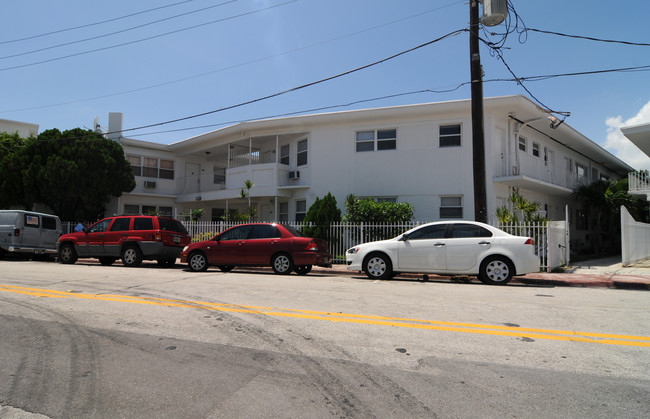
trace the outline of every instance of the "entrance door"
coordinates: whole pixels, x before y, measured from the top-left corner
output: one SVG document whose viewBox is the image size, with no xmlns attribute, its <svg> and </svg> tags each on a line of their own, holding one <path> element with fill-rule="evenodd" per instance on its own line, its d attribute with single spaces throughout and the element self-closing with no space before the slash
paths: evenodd
<svg viewBox="0 0 650 419">
<path fill-rule="evenodd" d="M 185 184 L 184 193 L 196 193 L 200 192 L 200 165 L 193 163 L 186 163 L 185 178 Z"/>
</svg>

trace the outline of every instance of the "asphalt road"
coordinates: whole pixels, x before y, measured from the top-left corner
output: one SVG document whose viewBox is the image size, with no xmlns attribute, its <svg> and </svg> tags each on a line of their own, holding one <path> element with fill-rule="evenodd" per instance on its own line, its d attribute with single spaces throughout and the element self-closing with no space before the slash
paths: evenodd
<svg viewBox="0 0 650 419">
<path fill-rule="evenodd" d="M 0 261 L 0 418 L 42 417 L 235 418 L 300 418 L 565 417 L 645 417 L 650 410 L 650 297 L 647 291 L 555 287 L 518 284 L 498 288 L 477 283 L 427 282 L 412 280 L 372 281 L 362 276 L 329 276 L 322 274 L 279 276 L 267 271 L 237 270 L 227 274 L 212 269 L 205 273 L 193 273 L 180 268 L 162 269 L 153 264 L 141 268 L 107 267 L 83 260 L 72 266 L 33 261 Z"/>
</svg>

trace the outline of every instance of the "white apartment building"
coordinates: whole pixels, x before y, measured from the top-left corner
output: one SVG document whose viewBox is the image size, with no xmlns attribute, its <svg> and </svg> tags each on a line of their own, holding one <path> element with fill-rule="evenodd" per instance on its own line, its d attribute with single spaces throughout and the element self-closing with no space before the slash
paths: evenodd
<svg viewBox="0 0 650 419">
<path fill-rule="evenodd" d="M 473 162 L 470 100 L 453 101 L 279 118 L 240 123 L 167 145 L 118 137 L 133 168 L 137 185 L 135 189 L 112 202 L 106 213 L 144 213 L 153 209 L 178 217 L 191 209 L 206 209 L 203 219 L 219 221 L 226 210 L 246 211 L 249 200 L 240 198 L 245 181 L 250 180 L 254 185 L 250 190 L 251 204 L 257 208 L 257 221 L 300 221 L 316 198 L 332 192 L 343 212 L 346 195 L 409 203 L 415 207 L 415 220 L 432 221 L 447 218 L 474 219 Z M 527 199 L 539 203 L 549 219 L 564 220 L 567 204 L 571 225 L 580 228 L 580 212 L 569 198 L 575 187 L 600 179 L 616 179 L 627 175 L 632 168 L 566 124 L 551 129 L 549 114 L 523 95 L 484 99 L 487 206 L 490 222 L 494 221 L 497 208 L 508 204 L 508 198 L 514 190 Z M 122 131 L 121 114 L 111 114 L 109 132 Z"/>
<path fill-rule="evenodd" d="M 0 119 L 0 132 L 6 132 L 10 134 L 17 132 L 19 136 L 23 138 L 27 138 L 32 136 L 37 137 L 39 129 L 39 125 L 31 123 L 4 119 Z"/>
</svg>

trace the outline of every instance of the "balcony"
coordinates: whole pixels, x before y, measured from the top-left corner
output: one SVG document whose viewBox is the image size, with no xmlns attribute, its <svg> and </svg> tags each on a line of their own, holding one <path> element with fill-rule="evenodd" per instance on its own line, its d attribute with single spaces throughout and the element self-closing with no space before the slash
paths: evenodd
<svg viewBox="0 0 650 419">
<path fill-rule="evenodd" d="M 286 165 L 277 163 L 261 163 L 235 167 L 225 170 L 225 177 L 215 176 L 212 172 L 202 171 L 200 176 L 190 176 L 178 179 L 177 188 L 177 202 L 190 202 L 198 200 L 222 200 L 239 198 L 244 185 L 247 180 L 253 181 L 254 187 L 250 190 L 251 197 L 282 196 L 288 195 L 287 189 L 309 188 L 308 173 L 302 170 L 299 177 L 295 176 L 296 169 Z M 290 178 L 289 172 L 294 172 L 293 178 Z"/>
<path fill-rule="evenodd" d="M 628 173 L 628 193 L 635 195 L 642 195 L 650 197 L 650 176 L 647 171 L 642 171 L 640 172 L 636 172 Z"/>
<path fill-rule="evenodd" d="M 537 191 L 556 196 L 566 196 L 571 194 L 576 187 L 590 183 L 587 176 L 576 176 L 574 172 L 567 169 L 565 165 L 559 165 L 547 162 L 542 158 L 522 153 L 518 157 L 519 161 L 512 156 L 498 155 L 493 158 L 493 182 L 503 184 L 512 187 L 518 187 L 533 191 Z M 516 162 L 510 164 L 507 162 Z"/>
</svg>

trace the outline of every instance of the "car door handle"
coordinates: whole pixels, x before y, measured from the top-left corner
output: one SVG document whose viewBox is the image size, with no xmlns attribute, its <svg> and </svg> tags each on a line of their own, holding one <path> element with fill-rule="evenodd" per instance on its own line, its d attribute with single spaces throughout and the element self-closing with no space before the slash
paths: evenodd
<svg viewBox="0 0 650 419">
<path fill-rule="evenodd" d="M 445 243 L 436 243 L 435 242 L 434 247 L 441 247 L 445 246 Z"/>
<path fill-rule="evenodd" d="M 270 243 L 268 244 L 275 245 L 277 244 L 277 240 L 273 240 L 268 242 Z"/>
<path fill-rule="evenodd" d="M 480 245 L 489 245 L 492 243 L 487 241 L 483 241 L 478 243 Z"/>
<path fill-rule="evenodd" d="M 240 241 L 239 243 L 238 241 L 238 246 L 242 246 L 246 243 L 244 241 Z"/>
</svg>

